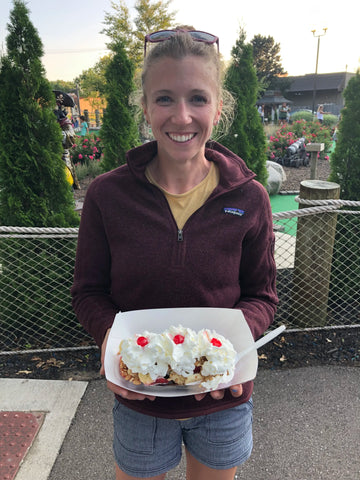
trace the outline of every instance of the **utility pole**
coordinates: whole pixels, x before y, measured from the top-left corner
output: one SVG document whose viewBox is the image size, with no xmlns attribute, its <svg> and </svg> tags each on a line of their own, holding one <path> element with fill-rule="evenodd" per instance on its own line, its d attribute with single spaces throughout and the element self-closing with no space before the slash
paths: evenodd
<svg viewBox="0 0 360 480">
<path fill-rule="evenodd" d="M 312 30 L 313 36 L 317 38 L 318 39 L 317 46 L 316 66 L 315 71 L 314 80 L 313 95 L 312 112 L 314 115 L 315 111 L 315 102 L 316 98 L 317 82 L 318 62 L 319 55 L 320 41 L 320 37 L 324 36 L 326 34 L 327 28 L 323 28 L 323 33 L 321 34 L 316 35 L 316 30 Z"/>
</svg>

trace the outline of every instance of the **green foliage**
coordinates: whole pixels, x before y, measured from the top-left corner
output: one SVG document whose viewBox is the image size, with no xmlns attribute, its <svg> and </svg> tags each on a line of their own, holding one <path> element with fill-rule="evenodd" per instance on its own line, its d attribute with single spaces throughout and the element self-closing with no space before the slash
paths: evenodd
<svg viewBox="0 0 360 480">
<path fill-rule="evenodd" d="M 270 36 L 266 37 L 258 34 L 254 36 L 251 42 L 253 49 L 253 56 L 258 82 L 263 85 L 265 89 L 269 87 L 275 78 L 286 73 L 281 65 L 280 44 L 275 42 L 274 38 Z"/>
<path fill-rule="evenodd" d="M 175 12 L 169 12 L 168 9 L 172 0 L 160 0 L 152 2 L 149 0 L 137 0 L 135 3 L 135 8 L 137 15 L 134 21 L 134 28 L 132 25 L 128 8 L 123 0 L 119 0 L 117 4 L 114 0 L 111 4 L 114 11 L 112 14 L 106 12 L 104 24 L 107 26 L 101 31 L 109 37 L 110 41 L 107 45 L 112 50 L 116 50 L 115 46 L 120 42 L 124 45 L 127 55 L 134 64 L 136 68 L 141 65 L 143 58 L 143 48 L 145 35 L 151 32 L 170 28 L 175 18 Z"/>
<path fill-rule="evenodd" d="M 328 127 L 334 127 L 336 126 L 338 122 L 338 118 L 336 115 L 330 114 L 325 114 L 324 117 L 323 121 L 323 125 L 327 126 Z"/>
<path fill-rule="evenodd" d="M 356 306 L 360 300 L 360 292 L 359 288 L 360 282 L 360 215 L 352 214 L 339 214 L 337 218 L 337 223 L 333 254 L 329 297 L 331 301 L 339 305 L 339 310 L 343 304 L 348 308 L 352 303 Z M 354 315 L 358 313 L 358 309 L 355 309 Z"/>
<path fill-rule="evenodd" d="M 306 143 L 324 143 L 325 148 L 320 154 L 320 158 L 329 159 L 328 154 L 332 144 L 332 129 L 317 122 L 308 122 L 304 120 L 298 120 L 290 124 L 285 124 L 280 127 L 274 136 L 270 136 L 268 147 L 268 154 L 269 160 L 274 160 L 285 155 L 286 151 L 286 148 L 303 136 L 306 140 Z"/>
<path fill-rule="evenodd" d="M 77 136 L 76 141 L 71 150 L 71 158 L 74 164 L 87 164 L 93 160 L 98 161 L 102 158 L 103 154 L 103 145 L 101 139 L 95 134 L 91 134 L 86 136 Z"/>
<path fill-rule="evenodd" d="M 243 32 L 242 31 L 232 51 L 233 60 L 226 74 L 224 85 L 226 89 L 232 94 L 236 102 L 236 108 L 234 120 L 226 135 L 221 140 L 222 144 L 241 157 L 252 171 L 256 173 L 258 181 L 265 185 L 267 181 L 266 159 L 266 140 L 264 131 L 260 117 L 255 106 L 257 97 L 258 86 L 255 71 L 253 65 L 252 49 L 251 45 L 245 45 L 244 40 Z"/>
<path fill-rule="evenodd" d="M 0 240 L 1 263 L 0 284 L 1 295 L 0 300 L 0 327 L 2 331 L 29 332 L 27 336 L 32 336 L 38 341 L 43 333 L 49 339 L 49 332 L 58 333 L 65 328 L 75 328 L 78 323 L 71 307 L 70 289 L 73 278 L 73 269 L 76 247 L 76 239 L 20 239 L 9 238 Z"/>
<path fill-rule="evenodd" d="M 111 54 L 103 57 L 92 67 L 82 72 L 75 80 L 81 87 L 81 95 L 85 97 L 97 97 L 105 95 L 106 85 L 105 72 L 107 67 L 111 60 Z"/>
<path fill-rule="evenodd" d="M 0 71 L 0 109 L 1 113 L 0 134 L 0 224 L 15 226 L 72 226 L 78 224 L 78 216 L 74 211 L 74 203 L 70 187 L 66 180 L 64 163 L 62 159 L 62 134 L 53 112 L 55 101 L 49 82 L 45 78 L 44 70 L 40 60 L 43 53 L 42 44 L 37 32 L 29 20 L 28 11 L 22 0 L 15 0 L 13 9 L 10 15 L 9 34 L 7 38 L 7 55 L 1 58 Z"/>
<path fill-rule="evenodd" d="M 102 161 L 100 160 L 89 160 L 89 162 L 85 164 L 83 164 L 79 163 L 75 165 L 75 169 L 78 180 L 80 181 L 87 177 L 91 178 L 92 179 L 103 173 Z"/>
<path fill-rule="evenodd" d="M 132 109 L 129 105 L 129 99 L 130 95 L 134 89 L 133 80 L 134 67 L 132 62 L 128 59 L 123 45 L 119 42 L 114 48 L 115 53 L 106 70 L 106 92 L 107 106 L 103 121 L 100 135 L 102 139 L 104 147 L 104 159 L 102 164 L 105 172 L 111 170 L 126 162 L 125 161 L 125 155 L 127 151 L 139 144 L 138 135 L 138 129 L 134 119 L 134 113 Z"/>
<path fill-rule="evenodd" d="M 50 85 L 52 90 L 58 90 L 62 91 L 66 93 L 75 93 L 76 91 L 76 83 L 73 81 L 69 81 L 59 80 L 59 79 L 54 81 L 50 81 Z"/>
<path fill-rule="evenodd" d="M 292 123 L 300 120 L 304 120 L 307 122 L 312 122 L 314 119 L 314 115 L 311 111 L 305 110 L 299 110 L 301 111 L 294 112 L 291 116 Z"/>
<path fill-rule="evenodd" d="M 347 200 L 360 201 L 360 71 L 350 80 L 344 92 L 345 106 L 341 113 L 341 119 L 337 135 L 338 139 L 335 150 L 331 157 L 331 169 L 330 180 L 341 185 L 341 198 Z M 338 214 L 337 229 L 334 248 L 330 297 L 341 298 L 343 302 L 359 301 L 360 267 L 360 215 Z M 351 275 L 348 274 L 351 267 Z"/>
<path fill-rule="evenodd" d="M 337 134 L 338 139 L 336 145 L 335 151 L 331 158 L 331 174 L 330 179 L 341 185 L 341 198 L 356 201 L 360 201 L 360 74 L 359 71 L 349 82 L 344 92 L 345 106 L 341 113 L 341 119 Z"/>
<path fill-rule="evenodd" d="M 7 39 L 7 55 L 1 58 L 0 69 L 0 110 L 1 114 L 0 135 L 0 224 L 9 226 L 46 227 L 67 227 L 79 225 L 79 216 L 74 210 L 74 200 L 70 186 L 67 182 L 63 160 L 62 133 L 54 114 L 55 98 L 41 63 L 43 52 L 42 44 L 37 32 L 29 20 L 29 11 L 22 0 L 14 0 L 14 7 L 10 15 L 9 32 Z M 64 245 L 69 240 L 62 240 L 55 249 L 51 240 L 39 241 L 35 247 L 30 241 L 26 245 L 16 239 L 1 239 L 0 258 L 0 301 L 1 323 L 10 318 L 10 328 L 31 329 L 35 334 L 54 327 L 69 317 L 71 310 L 68 289 L 60 294 L 58 284 L 70 285 L 72 274 L 68 267 L 69 263 L 68 252 Z M 43 307 L 51 303 L 54 307 L 54 316 L 47 325 L 43 320 Z M 70 255 L 74 258 L 75 244 Z"/>
</svg>

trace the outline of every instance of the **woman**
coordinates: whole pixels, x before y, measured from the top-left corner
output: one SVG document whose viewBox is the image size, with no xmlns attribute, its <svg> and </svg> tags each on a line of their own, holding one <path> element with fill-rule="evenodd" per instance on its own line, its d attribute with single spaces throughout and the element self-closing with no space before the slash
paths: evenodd
<svg viewBox="0 0 360 480">
<path fill-rule="evenodd" d="M 220 120 L 223 102 L 217 37 L 203 32 L 163 31 L 146 36 L 145 45 L 156 43 L 146 55 L 142 77 L 144 114 L 156 140 L 127 152 L 127 164 L 96 178 L 88 190 L 84 205 L 79 235 L 74 284 L 72 290 L 74 308 L 80 321 L 101 347 L 103 360 L 109 330 L 118 311 L 172 307 L 220 307 L 241 309 L 255 338 L 263 334 L 273 320 L 276 307 L 274 247 L 271 212 L 267 193 L 241 159 L 216 142 L 209 141 L 213 128 Z M 182 440 L 185 444 L 188 480 L 229 480 L 234 478 L 237 466 L 250 456 L 252 445 L 252 382 L 205 394 L 175 398 L 158 398 L 135 393 L 108 382 L 108 386 L 116 395 L 114 411 L 114 448 L 117 480 L 144 478 L 159 480 L 180 461 Z"/>
<path fill-rule="evenodd" d="M 80 116 L 80 128 L 81 126 L 80 136 L 84 136 L 84 137 L 89 133 L 89 129 L 88 124 L 86 121 L 85 116 Z"/>
<path fill-rule="evenodd" d="M 329 112 L 325 112 L 323 109 L 323 105 L 319 105 L 317 112 L 317 119 L 319 123 L 323 123 L 324 117 L 325 114 L 329 114 Z"/>
</svg>

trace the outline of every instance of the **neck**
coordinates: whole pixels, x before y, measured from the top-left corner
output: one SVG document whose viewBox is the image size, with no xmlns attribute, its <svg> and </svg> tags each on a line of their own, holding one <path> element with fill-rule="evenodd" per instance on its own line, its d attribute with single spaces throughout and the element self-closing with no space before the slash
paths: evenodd
<svg viewBox="0 0 360 480">
<path fill-rule="evenodd" d="M 201 162 L 197 159 L 193 161 L 187 161 L 181 164 L 177 163 L 172 163 L 168 161 L 162 162 L 158 155 L 156 156 L 149 165 L 150 174 L 159 186 L 160 186 L 169 193 L 177 194 L 181 194 L 190 190 L 200 183 L 207 175 L 210 169 L 210 162 L 204 157 Z"/>
</svg>

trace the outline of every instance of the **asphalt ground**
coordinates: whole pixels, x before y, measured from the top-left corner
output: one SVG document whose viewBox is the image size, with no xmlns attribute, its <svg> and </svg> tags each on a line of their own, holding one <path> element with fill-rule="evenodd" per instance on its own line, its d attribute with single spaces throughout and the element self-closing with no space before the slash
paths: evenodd
<svg viewBox="0 0 360 480">
<path fill-rule="evenodd" d="M 252 457 L 238 469 L 236 478 L 250 480 L 360 480 L 360 372 L 358 367 L 328 365 L 280 370 L 260 369 L 255 381 L 254 398 L 254 447 Z M 107 390 L 105 380 L 101 378 L 88 381 L 0 379 L 0 410 L 45 411 L 45 420 L 16 476 L 16 480 L 114 480 L 114 465 L 112 453 L 112 416 L 113 394 Z M 183 459 L 179 466 L 167 474 L 167 480 L 186 479 L 185 466 Z"/>
</svg>

